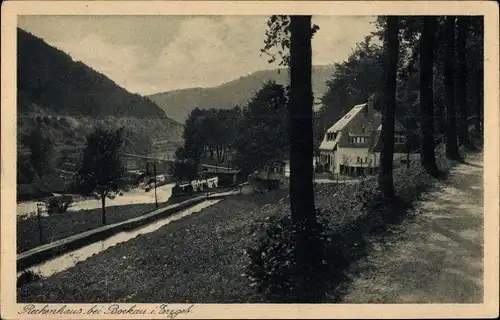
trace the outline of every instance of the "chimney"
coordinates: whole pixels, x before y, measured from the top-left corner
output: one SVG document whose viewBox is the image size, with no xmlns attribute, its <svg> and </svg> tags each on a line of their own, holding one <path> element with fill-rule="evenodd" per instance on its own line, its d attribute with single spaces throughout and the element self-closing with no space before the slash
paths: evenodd
<svg viewBox="0 0 500 320">
<path fill-rule="evenodd" d="M 368 99 L 367 105 L 365 109 L 365 116 L 371 120 L 373 119 L 373 114 L 375 110 L 375 98 L 376 100 L 375 94 L 371 94 Z"/>
</svg>

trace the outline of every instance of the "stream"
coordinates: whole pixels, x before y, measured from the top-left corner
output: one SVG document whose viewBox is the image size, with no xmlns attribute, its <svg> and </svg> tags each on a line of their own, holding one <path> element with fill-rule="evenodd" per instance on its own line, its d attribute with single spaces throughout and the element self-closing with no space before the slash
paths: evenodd
<svg viewBox="0 0 500 320">
<path fill-rule="evenodd" d="M 139 235 L 151 233 L 168 224 L 173 221 L 175 221 L 200 211 L 207 207 L 218 203 L 222 199 L 215 199 L 213 200 L 207 200 L 191 207 L 180 211 L 168 217 L 158 220 L 146 225 L 133 230 L 120 232 L 108 238 L 85 246 L 28 268 L 30 270 L 39 274 L 43 277 L 47 277 L 75 266 L 77 262 L 84 261 L 92 256 L 118 244 L 131 240 Z M 17 277 L 22 273 L 18 272 Z"/>
</svg>

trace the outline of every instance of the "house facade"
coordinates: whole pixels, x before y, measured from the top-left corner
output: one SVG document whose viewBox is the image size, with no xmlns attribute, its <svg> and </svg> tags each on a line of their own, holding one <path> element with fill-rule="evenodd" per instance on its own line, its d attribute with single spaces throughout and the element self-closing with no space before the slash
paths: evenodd
<svg viewBox="0 0 500 320">
<path fill-rule="evenodd" d="M 369 102 L 355 106 L 332 126 L 326 132 L 323 140 L 320 146 L 319 167 L 325 172 L 337 173 L 343 175 L 351 175 L 356 176 L 368 173 L 372 173 L 376 172 L 379 164 L 381 147 L 380 139 L 381 129 L 381 114 L 374 109 L 372 103 Z M 407 141 L 403 128 L 398 122 L 395 126 L 395 142 L 394 157 L 395 161 L 407 162 L 409 154 L 410 160 L 419 159 L 419 154 L 414 152 L 417 146 L 413 142 L 413 146 Z"/>
</svg>

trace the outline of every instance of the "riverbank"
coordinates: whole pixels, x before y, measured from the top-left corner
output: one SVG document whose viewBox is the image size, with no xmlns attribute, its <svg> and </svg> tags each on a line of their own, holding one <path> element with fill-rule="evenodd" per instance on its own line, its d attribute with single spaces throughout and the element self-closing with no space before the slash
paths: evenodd
<svg viewBox="0 0 500 320">
<path fill-rule="evenodd" d="M 142 188 L 134 188 L 127 192 L 122 192 L 121 197 L 118 193 L 113 199 L 106 199 L 106 205 L 110 207 L 119 206 L 141 204 L 154 204 L 155 200 L 154 189 L 147 192 Z M 77 196 L 68 210 L 73 212 L 81 210 L 89 210 L 101 208 L 102 204 L 100 199 Z M 37 210 L 37 204 L 41 201 L 21 201 L 17 203 L 16 212 L 18 219 L 23 219 L 26 217 L 35 215 Z M 168 200 L 172 193 L 172 189 L 175 184 L 173 182 L 157 187 L 157 198 L 159 202 L 164 202 Z"/>
<path fill-rule="evenodd" d="M 49 243 L 95 229 L 102 226 L 102 209 L 100 206 L 93 209 L 74 211 L 70 210 L 64 213 L 41 217 L 39 222 L 36 216 L 17 220 L 16 237 L 18 254 Z M 154 202 L 148 203 L 129 204 L 112 206 L 106 206 L 106 217 L 107 225 L 119 223 L 131 219 L 136 218 L 165 207 L 171 205 L 188 200 L 197 196 L 202 196 L 206 193 L 200 193 L 199 195 L 179 197 L 170 197 L 165 200 L 159 202 L 157 208 Z M 210 193 L 230 191 L 233 187 L 218 187 L 220 188 L 210 189 Z M 164 195 L 171 190 L 171 186 L 167 184 L 160 192 Z M 95 201 L 100 203 L 100 200 L 89 200 Z M 150 190 L 149 194 L 154 193 Z"/>
</svg>

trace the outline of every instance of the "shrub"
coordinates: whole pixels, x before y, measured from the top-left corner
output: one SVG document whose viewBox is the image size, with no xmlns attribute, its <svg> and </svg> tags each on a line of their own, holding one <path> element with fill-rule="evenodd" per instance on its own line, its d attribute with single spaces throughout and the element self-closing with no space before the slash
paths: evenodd
<svg viewBox="0 0 500 320">
<path fill-rule="evenodd" d="M 70 126 L 70 125 L 69 121 L 65 118 L 64 117 L 60 117 L 58 120 L 59 124 L 62 126 L 66 127 Z"/>
<path fill-rule="evenodd" d="M 324 283 L 324 278 L 326 266 L 327 231 L 324 227 L 323 221 L 318 222 L 315 228 L 305 231 L 304 227 L 294 228 L 289 213 L 284 215 L 280 214 L 269 217 L 262 224 L 254 242 L 254 246 L 246 250 L 250 260 L 246 270 L 246 274 L 258 291 L 263 294 L 270 300 L 276 302 L 312 302 L 320 300 L 322 295 L 325 291 L 321 288 Z M 302 253 L 303 263 L 298 263 L 297 255 Z M 322 216 L 318 211 L 318 216 L 321 220 Z"/>
<path fill-rule="evenodd" d="M 24 270 L 17 279 L 17 287 L 19 288 L 28 283 L 36 281 L 42 278 L 41 275 L 31 270 Z"/>
<path fill-rule="evenodd" d="M 69 207 L 73 201 L 72 197 L 70 196 L 56 196 L 54 197 L 50 197 L 45 200 L 45 202 L 48 214 L 57 214 L 66 212 Z"/>
</svg>

